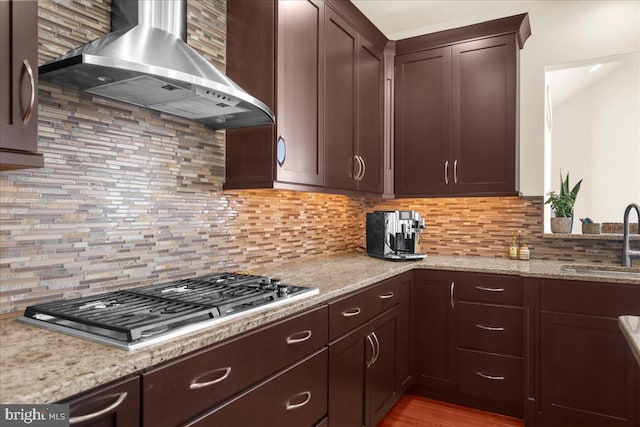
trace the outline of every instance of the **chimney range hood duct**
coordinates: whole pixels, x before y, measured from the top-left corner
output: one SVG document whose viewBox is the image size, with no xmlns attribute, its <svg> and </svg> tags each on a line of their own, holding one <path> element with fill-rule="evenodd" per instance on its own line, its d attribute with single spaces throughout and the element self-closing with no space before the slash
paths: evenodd
<svg viewBox="0 0 640 427">
<path fill-rule="evenodd" d="M 112 0 L 111 22 L 112 32 L 96 40 L 73 50 L 59 58 L 39 67 L 39 79 L 85 91 L 90 93 L 197 121 L 212 129 L 222 129 L 274 123 L 274 115 L 266 105 L 246 92 L 186 44 L 186 0 Z"/>
</svg>

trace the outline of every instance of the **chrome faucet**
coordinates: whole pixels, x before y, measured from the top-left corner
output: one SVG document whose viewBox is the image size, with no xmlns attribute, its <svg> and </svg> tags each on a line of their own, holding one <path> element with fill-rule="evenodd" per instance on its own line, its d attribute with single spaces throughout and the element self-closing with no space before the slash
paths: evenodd
<svg viewBox="0 0 640 427">
<path fill-rule="evenodd" d="M 626 207 L 624 214 L 624 229 L 622 253 L 621 265 L 624 267 L 631 267 L 631 258 L 640 258 L 640 250 L 630 250 L 629 227 L 629 216 L 632 209 L 635 209 L 638 216 L 638 228 L 639 226 L 638 234 L 640 234 L 640 205 L 633 203 Z"/>
</svg>

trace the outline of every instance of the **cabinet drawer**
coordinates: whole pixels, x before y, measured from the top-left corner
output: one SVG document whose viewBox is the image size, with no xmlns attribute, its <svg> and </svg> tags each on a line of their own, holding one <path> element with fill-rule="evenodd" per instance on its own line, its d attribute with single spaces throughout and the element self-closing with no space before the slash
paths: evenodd
<svg viewBox="0 0 640 427">
<path fill-rule="evenodd" d="M 545 279 L 539 279 L 540 310 L 563 312 L 598 316 L 617 317 L 625 314 L 640 313 L 640 287 L 592 282 L 569 281 Z"/>
<path fill-rule="evenodd" d="M 369 320 L 397 304 L 398 302 L 397 280 L 389 279 L 371 287 L 344 298 L 338 300 L 329 304 L 329 326 L 330 340 L 333 340 L 346 333 L 362 325 Z"/>
<path fill-rule="evenodd" d="M 143 420 L 145 426 L 172 425 L 181 424 L 193 416 L 206 410 L 320 348 L 327 343 L 327 308 L 324 306 L 255 331 L 210 349 L 202 351 L 151 371 L 143 375 Z"/>
<path fill-rule="evenodd" d="M 232 427 L 237 426 L 287 426 L 306 427 L 314 426 L 327 412 L 327 377 L 328 361 L 326 349 L 316 355 L 272 378 L 188 424 L 190 426 Z"/>
<path fill-rule="evenodd" d="M 523 370 L 523 359 L 513 357 L 496 355 L 466 350 L 458 350 L 459 384 L 460 392 L 512 405 L 524 405 Z"/>
<path fill-rule="evenodd" d="M 469 273 L 459 273 L 456 283 L 457 300 L 461 301 L 484 302 L 488 303 L 512 305 L 519 306 L 523 306 L 523 295 L 522 282 L 519 277 L 500 275 Z"/>
<path fill-rule="evenodd" d="M 524 312 L 522 308 L 516 307 L 507 307 L 460 302 L 458 306 L 458 346 L 464 348 L 521 357 L 523 353 L 523 330 Z"/>
<path fill-rule="evenodd" d="M 85 393 L 77 397 L 65 400 L 60 403 L 70 404 L 70 419 L 76 426 L 107 426 L 114 425 L 126 427 L 135 427 L 140 425 L 140 378 L 136 377 L 126 380 Z"/>
</svg>

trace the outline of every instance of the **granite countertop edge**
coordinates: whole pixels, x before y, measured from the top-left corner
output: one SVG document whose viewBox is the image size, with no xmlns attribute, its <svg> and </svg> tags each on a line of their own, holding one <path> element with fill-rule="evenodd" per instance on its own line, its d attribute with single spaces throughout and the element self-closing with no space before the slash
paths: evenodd
<svg viewBox="0 0 640 427">
<path fill-rule="evenodd" d="M 640 285 L 640 277 L 567 272 L 560 270 L 564 262 L 550 261 L 514 261 L 502 258 L 451 256 L 429 256 L 422 261 L 392 262 L 368 257 L 363 254 L 345 254 L 296 262 L 266 269 L 255 269 L 252 273 L 277 277 L 286 283 L 319 288 L 319 294 L 294 303 L 218 324 L 206 329 L 155 345 L 129 352 L 19 323 L 12 319 L 0 319 L 0 403 L 48 403 L 55 402 L 117 379 L 140 372 L 150 367 L 198 350 L 261 326 L 413 269 L 429 269 L 515 275 L 523 277 L 591 281 Z"/>
<path fill-rule="evenodd" d="M 619 317 L 619 325 L 637 362 L 640 367 L 640 316 L 626 315 Z"/>
</svg>

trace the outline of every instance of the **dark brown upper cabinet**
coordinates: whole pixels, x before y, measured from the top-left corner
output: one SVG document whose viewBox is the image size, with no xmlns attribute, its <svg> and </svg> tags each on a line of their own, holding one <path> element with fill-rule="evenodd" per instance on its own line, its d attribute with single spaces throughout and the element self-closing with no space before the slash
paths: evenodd
<svg viewBox="0 0 640 427">
<path fill-rule="evenodd" d="M 36 167 L 42 167 L 44 163 L 42 155 L 37 153 L 37 92 L 38 88 L 37 65 L 37 1 L 22 1 L 10 0 L 0 2 L 0 171 Z"/>
<path fill-rule="evenodd" d="M 276 124 L 229 130 L 227 132 L 225 188 L 266 188 L 287 187 L 293 184 L 318 186 L 323 184 L 323 137 L 324 25 L 325 6 L 323 2 L 310 0 L 291 2 L 239 0 L 227 4 L 227 75 L 242 87 L 267 104 L 276 114 Z"/>
<path fill-rule="evenodd" d="M 395 113 L 395 197 L 486 195 L 516 195 L 518 191 L 517 183 L 518 107 L 517 103 L 518 81 L 518 48 L 522 48 L 530 33 L 528 14 L 524 14 L 465 27 L 402 40 L 396 42 Z"/>
<path fill-rule="evenodd" d="M 236 82 L 276 111 L 276 124 L 227 131 L 225 189 L 256 188 L 274 188 L 337 192 L 364 191 L 374 193 L 382 193 L 382 138 L 383 76 L 382 51 L 387 39 L 349 2 L 338 0 L 328 2 L 307 0 L 292 2 L 238 0 L 227 5 L 227 74 Z"/>
<path fill-rule="evenodd" d="M 383 55 L 351 25 L 332 9 L 327 9 L 326 18 L 326 54 L 325 100 L 325 186 L 330 188 L 382 193 L 382 119 L 383 97 L 382 89 L 383 71 Z"/>
</svg>

